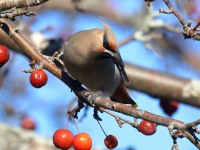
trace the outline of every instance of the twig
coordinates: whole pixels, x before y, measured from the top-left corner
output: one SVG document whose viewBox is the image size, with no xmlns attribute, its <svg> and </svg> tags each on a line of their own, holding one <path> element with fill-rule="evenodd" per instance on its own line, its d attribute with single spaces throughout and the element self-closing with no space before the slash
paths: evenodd
<svg viewBox="0 0 200 150">
<path fill-rule="evenodd" d="M 19 24 L 19 23 L 15 18 L 15 17 L 24 15 L 27 16 L 32 16 L 36 14 L 37 13 L 26 10 L 18 10 L 15 8 L 11 9 L 11 10 L 12 11 L 0 13 L 0 18 L 4 18 L 9 19 L 17 24 Z"/>
<path fill-rule="evenodd" d="M 197 120 L 193 122 L 189 123 L 186 124 L 186 128 L 190 128 L 194 127 L 198 125 L 200 125 L 200 119 Z"/>
<path fill-rule="evenodd" d="M 198 26 L 200 25 L 200 24 L 197 24 L 195 27 L 191 27 L 191 22 L 186 22 L 184 18 L 181 15 L 173 6 L 170 2 L 169 0 L 163 0 L 164 2 L 168 7 L 170 9 L 169 12 L 174 14 L 182 25 L 183 27 L 183 34 L 185 39 L 188 38 L 192 38 L 196 40 L 200 41 L 200 33 L 197 33 Z M 160 9 L 161 11 L 159 12 L 162 12 L 163 14 L 163 12 L 167 14 L 167 11 L 162 10 Z"/>
<path fill-rule="evenodd" d="M 39 5 L 48 1 L 49 0 L 27 0 L 29 1 L 25 0 L 15 0 L 13 3 L 13 0 L 5 0 L 7 1 L 3 0 L 5 1 L 0 1 L 0 11 L 2 11 L 10 9 L 15 7 L 18 8 L 25 8 Z"/>
<path fill-rule="evenodd" d="M 122 125 L 125 123 L 127 123 L 131 125 L 132 127 L 137 128 L 138 126 L 138 125 L 134 120 L 134 123 L 126 119 L 122 118 L 111 112 L 101 107 L 100 109 L 99 107 L 99 110 L 108 114 L 114 117 L 116 120 L 120 128 L 122 128 Z M 123 121 L 125 122 L 122 122 Z"/>
<path fill-rule="evenodd" d="M 135 38 L 134 34 L 126 38 L 120 42 L 118 44 L 119 48 L 120 47 L 134 40 L 135 40 Z"/>
<path fill-rule="evenodd" d="M 177 18 L 182 25 L 183 26 L 185 26 L 187 23 L 184 19 L 179 13 L 177 10 L 176 12 L 176 10 L 170 2 L 169 0 L 163 0 L 166 5 L 167 5 L 170 10 Z"/>
</svg>

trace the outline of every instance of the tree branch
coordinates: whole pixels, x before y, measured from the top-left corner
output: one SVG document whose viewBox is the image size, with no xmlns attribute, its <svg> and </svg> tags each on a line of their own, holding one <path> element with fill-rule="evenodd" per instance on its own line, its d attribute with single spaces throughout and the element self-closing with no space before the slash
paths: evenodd
<svg viewBox="0 0 200 150">
<path fill-rule="evenodd" d="M 185 26 L 187 23 L 184 19 L 179 13 L 177 10 L 176 12 L 176 10 L 170 2 L 169 0 L 163 0 L 166 5 L 167 5 L 170 10 L 177 18 L 182 25 L 183 26 Z"/>
<path fill-rule="evenodd" d="M 12 8 L 10 12 L 8 12 L 0 13 L 0 18 L 4 18 L 9 19 L 12 21 L 13 21 L 17 24 L 19 24 L 19 23 L 15 18 L 15 17 L 25 15 L 26 16 L 30 16 L 35 15 L 35 12 L 31 12 L 27 10 L 19 10 L 14 8 L 13 10 Z"/>
<path fill-rule="evenodd" d="M 200 119 L 197 120 L 193 122 L 189 123 L 186 124 L 186 128 L 191 128 L 200 124 Z"/>
<path fill-rule="evenodd" d="M 143 68 L 132 64 L 126 63 L 125 64 L 126 68 L 125 68 L 129 78 L 131 84 L 125 85 L 129 88 L 136 90 L 141 91 L 155 97 L 161 98 L 165 98 L 178 101 L 187 104 L 189 104 L 196 107 L 200 107 L 200 91 L 199 93 L 200 85 L 200 81 L 198 80 L 193 80 L 182 78 L 175 76 L 162 73 L 148 69 Z"/>
<path fill-rule="evenodd" d="M 2 11 L 10 9 L 15 7 L 18 8 L 22 8 L 36 6 L 48 1 L 49 0 L 14 0 L 16 1 L 11 0 L 8 0 L 4 1 L 0 1 L 0 11 Z"/>
</svg>

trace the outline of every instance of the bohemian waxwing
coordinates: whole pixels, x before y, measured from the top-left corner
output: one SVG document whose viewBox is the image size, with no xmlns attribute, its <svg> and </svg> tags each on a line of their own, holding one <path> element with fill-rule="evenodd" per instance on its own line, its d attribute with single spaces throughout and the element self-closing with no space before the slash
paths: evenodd
<svg viewBox="0 0 200 150">
<path fill-rule="evenodd" d="M 101 29 L 97 28 L 89 30 L 84 30 L 74 34 L 70 36 L 64 44 L 63 49 L 63 56 L 64 64 L 69 74 L 75 79 L 87 87 L 90 91 L 95 92 L 102 91 L 102 97 L 110 98 L 113 101 L 125 104 L 131 104 L 134 108 L 138 106 L 132 99 L 129 95 L 124 85 L 124 81 L 129 83 L 129 80 L 124 69 L 124 64 L 119 53 L 116 38 L 110 26 L 105 23 L 103 23 L 105 29 Z"/>
</svg>

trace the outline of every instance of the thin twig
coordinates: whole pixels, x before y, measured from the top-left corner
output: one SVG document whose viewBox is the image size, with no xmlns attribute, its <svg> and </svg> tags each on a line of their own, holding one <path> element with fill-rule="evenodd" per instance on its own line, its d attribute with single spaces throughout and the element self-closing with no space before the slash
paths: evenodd
<svg viewBox="0 0 200 150">
<path fill-rule="evenodd" d="M 126 38 L 120 42 L 118 44 L 119 48 L 120 47 L 130 42 L 135 40 L 135 38 L 134 34 Z"/>
<path fill-rule="evenodd" d="M 13 0 L 3 0 L 5 1 L 0 1 L 0 11 L 2 11 L 14 8 L 14 7 L 19 8 L 25 8 L 39 5 L 48 1 L 49 0 L 27 0 L 29 1 L 25 0 L 15 0 L 13 3 Z"/>
<path fill-rule="evenodd" d="M 11 9 L 11 11 L 7 12 L 0 13 L 0 18 L 4 18 L 9 19 L 17 24 L 19 24 L 19 23 L 15 18 L 15 17 L 20 16 L 24 16 L 22 15 L 28 16 L 32 16 L 36 14 L 37 13 L 26 10 L 20 10 L 13 8 L 15 9 Z"/>
<path fill-rule="evenodd" d="M 169 0 L 163 0 L 164 2 L 168 7 L 171 11 L 177 18 L 182 25 L 185 26 L 187 23 L 177 10 L 175 9 Z"/>
<path fill-rule="evenodd" d="M 103 108 L 99 108 L 100 110 L 101 111 L 106 113 L 114 117 L 116 120 L 120 128 L 121 127 L 122 127 L 123 122 L 122 124 L 120 120 L 124 121 L 124 123 L 128 123 L 129 124 L 133 127 L 137 128 L 138 127 L 137 123 L 134 122 L 134 123 L 126 119 L 122 118 L 111 112 Z"/>
</svg>

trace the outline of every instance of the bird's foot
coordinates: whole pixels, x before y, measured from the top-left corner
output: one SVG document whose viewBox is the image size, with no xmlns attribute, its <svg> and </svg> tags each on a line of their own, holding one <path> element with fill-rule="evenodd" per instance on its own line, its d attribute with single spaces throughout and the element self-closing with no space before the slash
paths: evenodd
<svg viewBox="0 0 200 150">
<path fill-rule="evenodd" d="M 99 117 L 98 112 L 99 108 L 98 107 L 94 107 L 94 114 L 93 115 L 94 119 L 99 120 L 97 121 L 101 121 L 103 120 Z"/>
<path fill-rule="evenodd" d="M 89 98 L 88 97 L 92 99 L 94 99 L 98 97 L 101 97 L 103 93 L 102 91 L 98 91 L 96 92 L 91 92 L 88 94 L 86 94 L 85 98 Z"/>
<path fill-rule="evenodd" d="M 83 103 L 79 98 L 78 101 L 78 105 L 71 110 L 70 110 L 66 113 L 73 117 L 77 119 L 78 119 L 78 114 L 83 107 L 85 107 Z"/>
<path fill-rule="evenodd" d="M 102 91 L 99 91 L 95 92 L 91 92 L 88 94 L 86 94 L 85 98 L 89 98 L 90 102 L 90 103 L 94 108 L 93 100 L 94 102 L 94 99 L 98 98 L 96 97 L 100 97 L 104 94 L 103 93 Z"/>
</svg>

